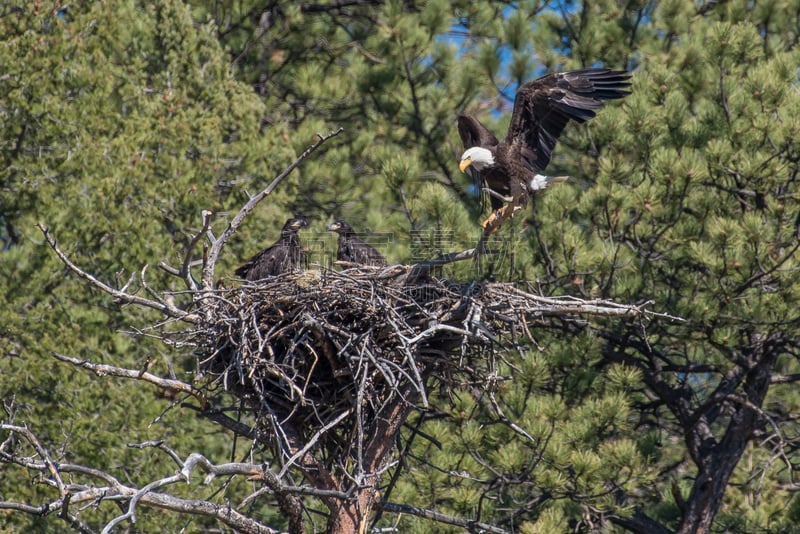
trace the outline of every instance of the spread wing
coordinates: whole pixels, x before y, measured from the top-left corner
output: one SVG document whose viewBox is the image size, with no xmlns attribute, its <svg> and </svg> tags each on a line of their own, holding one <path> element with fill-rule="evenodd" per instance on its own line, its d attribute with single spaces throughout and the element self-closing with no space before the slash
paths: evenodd
<svg viewBox="0 0 800 534">
<path fill-rule="evenodd" d="M 461 113 L 458 117 L 458 130 L 465 149 L 475 146 L 492 147 L 498 144 L 497 138 L 481 123 L 474 117 Z"/>
<path fill-rule="evenodd" d="M 627 72 L 593 68 L 561 73 L 554 73 L 522 85 L 517 92 L 511 121 L 505 142 L 517 149 L 533 172 L 542 172 L 550 161 L 553 149 L 566 124 L 571 120 L 581 123 L 593 118 L 596 110 L 602 107 L 604 100 L 621 98 L 629 94 L 630 76 Z M 462 123 L 459 119 L 459 132 Z"/>
</svg>

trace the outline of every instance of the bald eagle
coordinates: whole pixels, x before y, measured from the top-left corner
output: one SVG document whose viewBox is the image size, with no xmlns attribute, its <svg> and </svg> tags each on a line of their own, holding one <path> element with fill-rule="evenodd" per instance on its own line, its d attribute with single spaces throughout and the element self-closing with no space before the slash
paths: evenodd
<svg viewBox="0 0 800 534">
<path fill-rule="evenodd" d="M 274 244 L 255 255 L 250 260 L 235 271 L 236 275 L 249 281 L 254 281 L 292 271 L 298 268 L 302 263 L 304 252 L 298 236 L 298 230 L 309 225 L 303 217 L 298 218 L 291 218 L 286 221 L 281 231 L 281 236 Z"/>
<path fill-rule="evenodd" d="M 555 182 L 563 181 L 567 177 L 549 177 L 541 174 L 549 163 L 553 149 L 563 129 L 570 119 L 582 123 L 594 117 L 595 111 L 603 106 L 603 100 L 618 99 L 628 95 L 630 73 L 623 71 L 592 68 L 560 73 L 553 73 L 521 85 L 516 94 L 512 118 L 505 139 L 500 141 L 474 117 L 463 114 L 458 117 L 458 130 L 465 148 L 458 168 L 470 175 L 479 187 L 488 186 L 493 213 L 482 224 L 488 233 L 496 229 L 503 220 L 528 203 L 529 196 Z"/>
<path fill-rule="evenodd" d="M 328 226 L 326 230 L 335 232 L 339 235 L 338 242 L 337 260 L 364 265 L 372 266 L 385 267 L 387 263 L 386 259 L 374 248 L 360 239 L 356 234 L 354 229 L 347 223 L 343 221 L 337 221 Z"/>
</svg>

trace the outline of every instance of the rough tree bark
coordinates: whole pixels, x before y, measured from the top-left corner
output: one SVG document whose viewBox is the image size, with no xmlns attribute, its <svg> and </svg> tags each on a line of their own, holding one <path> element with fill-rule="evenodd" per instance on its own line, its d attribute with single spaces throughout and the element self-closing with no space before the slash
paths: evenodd
<svg viewBox="0 0 800 534">
<path fill-rule="evenodd" d="M 407 384 L 402 394 L 395 401 L 384 417 L 378 419 L 370 430 L 372 437 L 368 441 L 364 451 L 365 466 L 368 472 L 364 474 L 363 484 L 352 500 L 331 499 L 326 503 L 330 511 L 330 515 L 327 525 L 327 534 L 366 534 L 371 515 L 380 505 L 380 494 L 378 486 L 381 475 L 391 462 L 391 452 L 397 433 L 414 408 L 412 403 L 418 396 L 411 386 Z"/>
<path fill-rule="evenodd" d="M 756 334 L 751 337 L 750 351 L 743 356 L 740 369 L 743 376 L 743 397 L 723 390 L 723 400 L 730 402 L 733 412 L 721 439 L 716 440 L 711 432 L 707 419 L 714 420 L 716 412 L 709 418 L 702 414 L 696 424 L 686 429 L 690 453 L 698 468 L 696 479 L 685 505 L 684 514 L 676 534 L 690 534 L 710 532 L 713 520 L 719 510 L 729 479 L 751 440 L 753 432 L 762 421 L 761 407 L 769 387 L 773 369 L 783 342 L 780 336 L 767 336 Z M 715 403 L 707 410 L 718 412 L 721 408 Z"/>
</svg>

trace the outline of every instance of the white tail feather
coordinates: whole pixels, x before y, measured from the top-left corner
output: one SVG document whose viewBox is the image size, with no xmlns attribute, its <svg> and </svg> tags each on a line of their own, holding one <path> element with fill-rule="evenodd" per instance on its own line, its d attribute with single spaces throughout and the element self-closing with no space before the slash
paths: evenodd
<svg viewBox="0 0 800 534">
<path fill-rule="evenodd" d="M 544 189 L 551 183 L 557 183 L 565 181 L 570 177 L 566 176 L 560 176 L 550 177 L 540 174 L 536 174 L 529 184 L 531 191 L 536 191 Z"/>
</svg>

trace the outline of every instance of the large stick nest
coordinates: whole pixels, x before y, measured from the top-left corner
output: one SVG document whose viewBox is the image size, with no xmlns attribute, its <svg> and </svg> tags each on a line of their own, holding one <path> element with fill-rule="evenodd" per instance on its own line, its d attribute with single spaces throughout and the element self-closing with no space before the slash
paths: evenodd
<svg viewBox="0 0 800 534">
<path fill-rule="evenodd" d="M 259 416 L 259 430 L 274 446 L 281 448 L 281 436 L 289 423 L 302 441 L 317 440 L 329 455 L 342 457 L 352 446 L 354 432 L 370 430 L 368 422 L 398 396 L 411 404 L 426 404 L 428 381 L 433 375 L 446 382 L 468 370 L 474 374 L 489 373 L 488 353 L 499 344 L 518 344 L 531 334 L 528 326 L 549 316 L 576 313 L 601 313 L 611 315 L 635 315 L 638 309 L 611 304 L 539 297 L 512 284 L 482 283 L 457 283 L 425 277 L 409 284 L 407 267 L 380 269 L 316 270 L 287 274 L 226 290 L 212 298 L 203 331 L 205 341 L 199 355 L 199 367 L 202 373 L 214 375 L 227 389 L 239 397 Z"/>
</svg>

